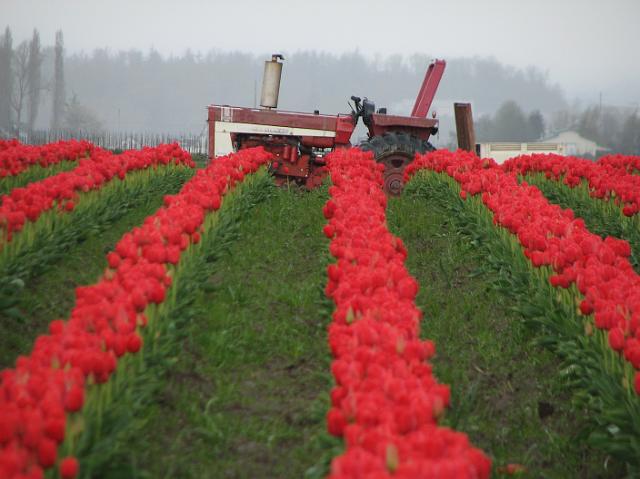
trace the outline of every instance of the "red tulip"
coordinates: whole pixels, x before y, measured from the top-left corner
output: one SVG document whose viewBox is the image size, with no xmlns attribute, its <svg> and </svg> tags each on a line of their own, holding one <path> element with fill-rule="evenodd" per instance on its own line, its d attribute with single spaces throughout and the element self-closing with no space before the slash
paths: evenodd
<svg viewBox="0 0 640 479">
<path fill-rule="evenodd" d="M 611 348 L 617 351 L 621 351 L 624 348 L 625 340 L 624 332 L 619 328 L 614 328 L 609 330 L 608 337 L 609 343 Z"/>
<path fill-rule="evenodd" d="M 60 476 L 64 479 L 74 479 L 77 477 L 79 470 L 79 463 L 75 457 L 66 457 L 60 462 L 59 469 Z"/>
<path fill-rule="evenodd" d="M 64 405 L 65 409 L 69 412 L 76 412 L 80 410 L 84 402 L 84 392 L 82 388 L 78 386 L 74 386 L 66 393 Z"/>
<path fill-rule="evenodd" d="M 337 409 L 331 409 L 328 414 L 327 418 L 328 426 L 328 432 L 333 435 L 338 437 L 342 436 L 344 429 L 347 424 L 343 414 Z"/>
<path fill-rule="evenodd" d="M 37 448 L 38 454 L 38 460 L 40 465 L 44 468 L 48 468 L 54 465 L 56 461 L 57 455 L 57 446 L 55 442 L 49 439 L 43 438 L 39 443 Z"/>
<path fill-rule="evenodd" d="M 139 351 L 142 345 L 142 340 L 138 334 L 134 333 L 128 337 L 127 344 L 127 350 L 131 353 L 135 353 Z"/>
</svg>

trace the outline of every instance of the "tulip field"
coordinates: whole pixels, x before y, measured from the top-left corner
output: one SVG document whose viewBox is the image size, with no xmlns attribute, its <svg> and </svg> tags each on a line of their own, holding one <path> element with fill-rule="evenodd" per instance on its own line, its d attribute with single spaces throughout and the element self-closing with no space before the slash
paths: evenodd
<svg viewBox="0 0 640 479">
<path fill-rule="evenodd" d="M 113 153 L 85 142 L 69 141 L 36 147 L 0 140 L 0 478 L 243 477 L 420 478 L 556 477 L 607 478 L 638 477 L 640 466 L 640 157 L 611 155 L 596 161 L 550 155 L 521 156 L 500 164 L 464 151 L 437 150 L 417 157 L 406 170 L 404 192 L 397 198 L 383 193 L 383 167 L 358 148 L 335 150 L 326 157 L 329 175 L 323 186 L 308 193 L 295 186 L 276 187 L 270 173 L 271 154 L 261 148 L 246 149 L 200 165 L 176 144 Z"/>
</svg>

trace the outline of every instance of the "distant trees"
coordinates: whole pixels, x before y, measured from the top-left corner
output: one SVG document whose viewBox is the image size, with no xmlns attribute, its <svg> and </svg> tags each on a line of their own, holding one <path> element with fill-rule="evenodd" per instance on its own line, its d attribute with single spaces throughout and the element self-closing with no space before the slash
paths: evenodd
<svg viewBox="0 0 640 479">
<path fill-rule="evenodd" d="M 542 139 L 545 133 L 545 122 L 544 118 L 542 114 L 539 110 L 533 110 L 529 115 L 527 119 L 527 128 L 530 138 L 534 140 L 538 140 Z"/>
<path fill-rule="evenodd" d="M 15 121 L 15 127 L 16 133 L 19 137 L 23 118 L 23 110 L 27 100 L 29 92 L 28 75 L 29 53 L 29 45 L 27 41 L 21 42 L 13 53 L 12 64 L 14 77 L 12 94 L 10 98 Z"/>
<path fill-rule="evenodd" d="M 74 90 L 84 104 L 98 114 L 108 128 L 178 132 L 186 130 L 200 132 L 205 125 L 205 106 L 214 102 L 252 107 L 256 83 L 259 90 L 264 60 L 269 56 L 234 52 L 212 51 L 200 56 L 196 55 L 163 56 L 154 51 L 112 51 L 101 49 L 92 52 L 66 55 L 64 59 L 64 75 L 67 92 Z M 346 102 L 351 95 L 366 96 L 375 101 L 377 106 L 388 107 L 390 113 L 409 114 L 432 55 L 382 57 L 373 60 L 355 51 L 339 54 L 309 51 L 287 54 L 281 86 L 279 108 L 291 110 L 336 113 L 348 111 Z M 440 85 L 434 108 L 443 109 L 437 102 L 451 106 L 454 101 L 471 100 L 476 111 L 494 112 L 506 98 L 515 98 L 527 114 L 534 109 L 545 111 L 565 107 L 562 93 L 547 81 L 544 74 L 535 74 L 503 65 L 496 61 L 475 58 L 453 59 L 448 59 L 446 75 Z M 446 135 L 443 120 L 440 131 Z"/>
<path fill-rule="evenodd" d="M 483 115 L 475 122 L 476 136 L 479 142 L 502 141 L 525 142 L 538 141 L 543 138 L 548 128 L 551 135 L 572 129 L 582 136 L 615 153 L 640 154 L 640 116 L 637 109 L 632 111 L 628 108 L 594 105 L 582 109 L 576 104 L 570 107 L 556 111 L 551 117 L 550 126 L 547 127 L 544 117 L 540 111 L 534 110 L 527 115 L 517 103 L 511 100 L 503 103 L 493 116 Z"/>
<path fill-rule="evenodd" d="M 72 131 L 83 131 L 98 132 L 103 129 L 103 125 L 91 110 L 82 104 L 80 102 L 77 95 L 73 93 L 72 97 L 68 104 L 65 105 L 64 127 Z"/>
<path fill-rule="evenodd" d="M 0 38 L 0 130 L 10 130 L 12 123 L 12 115 L 11 100 L 13 89 L 12 60 L 13 52 L 12 39 L 12 35 L 8 25 L 4 33 Z"/>
<path fill-rule="evenodd" d="M 543 136 L 545 131 L 545 123 L 544 118 L 541 112 L 537 110 L 532 111 L 528 116 L 514 100 L 508 100 L 503 103 L 496 112 L 494 116 L 484 115 L 479 118 L 475 125 L 477 139 L 482 142 L 489 141 L 498 141 L 527 142 L 540 140 Z"/>
<path fill-rule="evenodd" d="M 640 154 L 640 127 L 637 109 L 633 110 L 626 108 L 607 106 L 593 105 L 586 108 L 577 115 L 571 128 L 575 130 L 582 136 L 595 142 L 599 145 L 607 148 L 612 152 L 632 154 Z"/>
<path fill-rule="evenodd" d="M 166 57 L 154 50 L 144 53 L 139 50 L 112 52 L 105 49 L 65 56 L 63 32 L 56 32 L 54 48 L 42 47 L 38 32 L 34 31 L 31 40 L 16 46 L 8 26 L 0 36 L 0 131 L 4 132 L 37 127 L 39 115 L 51 113 L 48 123 L 52 129 L 123 129 L 140 131 L 199 132 L 205 128 L 205 105 L 216 102 L 250 107 L 262 74 L 262 61 L 268 56 L 234 52 L 211 51 L 204 55 L 187 52 L 183 55 Z M 640 154 L 638 143 L 638 113 L 626 108 L 592 106 L 584 109 L 579 103 L 568 104 L 560 88 L 549 81 L 546 74 L 534 68 L 524 70 L 504 65 L 492 58 L 450 58 L 448 62 L 446 75 L 438 90 L 435 106 L 441 109 L 455 101 L 472 101 L 475 111 L 496 112 L 476 119 L 476 134 L 478 141 L 535 141 L 555 132 L 571 129 L 611 150 Z M 408 114 L 431 57 L 426 53 L 409 56 L 395 55 L 370 60 L 356 51 L 337 55 L 324 52 L 304 51 L 288 54 L 281 87 L 280 104 L 281 109 L 335 113 L 346 111 L 346 99 L 353 94 L 373 98 L 378 106 L 387 106 L 392 113 Z M 441 134 L 446 137 L 448 125 L 454 123 L 446 112 L 439 111 Z M 50 96 L 41 93 L 50 85 Z M 68 91 L 75 92 L 70 99 L 66 95 Z"/>
<path fill-rule="evenodd" d="M 605 105 L 591 105 L 581 109 L 580 104 L 575 104 L 571 107 L 554 112 L 551 127 L 554 133 L 573 129 L 583 137 L 592 141 L 614 153 L 640 154 L 640 120 L 637 108 L 621 107 Z"/>
<path fill-rule="evenodd" d="M 620 133 L 619 146 L 619 153 L 640 155 L 640 116 L 637 110 L 630 115 L 625 120 Z"/>
<path fill-rule="evenodd" d="M 599 144 L 602 138 L 600 129 L 602 112 L 598 106 L 592 106 L 585 109 L 583 113 L 579 116 L 576 127 L 579 134 L 584 137 L 595 141 Z"/>
<path fill-rule="evenodd" d="M 39 110 L 41 93 L 43 88 L 41 74 L 41 69 L 43 58 L 41 50 L 40 37 L 38 31 L 34 30 L 32 39 L 29 45 L 29 52 L 27 66 L 28 103 L 27 120 L 28 130 L 33 131 Z"/>
<path fill-rule="evenodd" d="M 26 123 L 28 130 L 33 130 L 38 114 L 41 101 L 41 92 L 44 88 L 42 80 L 41 69 L 44 57 L 43 55 L 38 31 L 34 30 L 31 41 L 22 41 L 14 51 L 11 30 L 7 26 L 4 33 L 0 40 L 0 128 L 19 135 L 24 122 L 24 116 L 26 108 Z"/>
<path fill-rule="evenodd" d="M 54 58 L 54 72 L 52 97 L 51 129 L 59 129 L 62 125 L 65 103 L 64 59 L 64 54 L 63 35 L 62 31 L 57 31 L 55 39 Z"/>
</svg>

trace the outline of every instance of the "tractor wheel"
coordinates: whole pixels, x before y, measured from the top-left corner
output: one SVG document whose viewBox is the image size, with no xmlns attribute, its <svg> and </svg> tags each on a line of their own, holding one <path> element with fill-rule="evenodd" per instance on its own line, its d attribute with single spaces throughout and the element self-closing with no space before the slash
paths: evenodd
<svg viewBox="0 0 640 479">
<path fill-rule="evenodd" d="M 375 161 L 385 165 L 384 178 L 384 189 L 387 194 L 396 196 L 400 194 L 404 185 L 403 178 L 404 170 L 406 166 L 413 162 L 416 153 L 424 153 L 436 149 L 426 140 L 422 140 L 406 133 L 398 132 L 388 132 L 383 135 L 370 138 L 366 141 L 360 144 L 360 148 L 364 151 L 369 151 L 373 152 Z"/>
</svg>

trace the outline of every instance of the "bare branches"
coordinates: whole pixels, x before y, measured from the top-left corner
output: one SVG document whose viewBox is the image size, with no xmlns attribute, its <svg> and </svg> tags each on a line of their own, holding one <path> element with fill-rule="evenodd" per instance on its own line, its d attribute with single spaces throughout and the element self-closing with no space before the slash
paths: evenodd
<svg viewBox="0 0 640 479">
<path fill-rule="evenodd" d="M 29 89 L 28 80 L 29 46 L 28 41 L 22 41 L 15 50 L 13 56 L 13 67 L 14 77 L 13 90 L 11 98 L 11 106 L 15 114 L 17 134 L 19 134 L 21 125 L 23 109 L 25 105 Z"/>
</svg>

